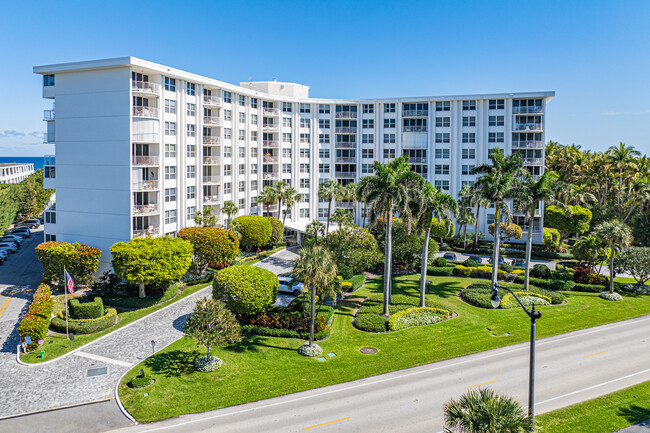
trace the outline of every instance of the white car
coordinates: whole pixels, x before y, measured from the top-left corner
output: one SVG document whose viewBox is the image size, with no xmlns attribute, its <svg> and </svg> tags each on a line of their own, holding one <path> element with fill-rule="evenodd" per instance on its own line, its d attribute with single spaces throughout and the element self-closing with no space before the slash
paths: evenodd
<svg viewBox="0 0 650 433">
<path fill-rule="evenodd" d="M 0 242 L 14 242 L 18 247 L 22 245 L 23 239 L 21 236 L 13 235 L 5 235 L 0 238 Z"/>
<path fill-rule="evenodd" d="M 4 250 L 11 253 L 15 253 L 17 250 L 17 248 L 13 243 L 9 242 L 0 242 L 0 249 Z"/>
<path fill-rule="evenodd" d="M 290 293 L 295 296 L 299 296 L 302 292 L 304 287 L 304 283 L 294 281 L 292 277 L 286 276 L 278 276 L 279 282 L 279 292 L 284 293 Z"/>
<path fill-rule="evenodd" d="M 4 262 L 7 259 L 8 255 L 7 251 L 0 249 L 0 263 Z"/>
</svg>

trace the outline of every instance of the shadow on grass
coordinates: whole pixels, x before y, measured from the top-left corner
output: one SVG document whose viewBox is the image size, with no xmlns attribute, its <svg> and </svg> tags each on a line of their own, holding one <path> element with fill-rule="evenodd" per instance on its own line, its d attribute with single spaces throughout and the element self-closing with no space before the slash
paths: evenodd
<svg viewBox="0 0 650 433">
<path fill-rule="evenodd" d="M 240 344 L 227 346 L 220 348 L 220 350 L 235 353 L 257 352 L 259 351 L 258 347 L 261 346 L 275 347 L 266 344 L 265 337 L 252 335 L 246 335 Z"/>
<path fill-rule="evenodd" d="M 617 415 L 624 417 L 631 425 L 639 423 L 650 419 L 650 407 L 643 407 L 636 405 L 631 405 L 631 406 L 618 409 Z"/>
<path fill-rule="evenodd" d="M 442 282 L 440 283 L 427 284 L 427 289 L 426 291 L 427 295 L 434 295 L 438 296 L 442 298 L 455 298 L 462 289 L 454 282 Z"/>
<path fill-rule="evenodd" d="M 202 355 L 198 349 L 191 351 L 185 351 L 177 350 L 159 353 L 152 357 L 148 358 L 144 361 L 145 366 L 151 369 L 154 374 L 161 374 L 167 377 L 175 377 L 189 374 L 194 372 L 194 364 L 198 358 Z"/>
</svg>

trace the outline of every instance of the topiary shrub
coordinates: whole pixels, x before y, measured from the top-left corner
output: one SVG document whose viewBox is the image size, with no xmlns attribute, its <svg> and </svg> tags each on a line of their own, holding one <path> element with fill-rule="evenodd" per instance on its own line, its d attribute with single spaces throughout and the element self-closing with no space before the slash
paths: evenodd
<svg viewBox="0 0 650 433">
<path fill-rule="evenodd" d="M 265 218 L 267 218 L 271 224 L 272 228 L 272 233 L 268 244 L 278 244 L 284 240 L 284 232 L 285 228 L 282 222 L 278 218 L 271 216 Z"/>
<path fill-rule="evenodd" d="M 213 282 L 213 298 L 223 300 L 232 312 L 242 315 L 254 315 L 259 313 L 275 302 L 278 294 L 279 282 L 277 276 L 268 270 L 251 266 L 232 266 L 216 273 Z"/>
<path fill-rule="evenodd" d="M 462 264 L 463 266 L 468 267 L 478 267 L 479 265 L 479 263 L 474 260 L 468 259 L 466 259 Z"/>
<path fill-rule="evenodd" d="M 543 230 L 543 245 L 548 249 L 553 251 L 558 249 L 560 245 L 560 234 L 558 230 L 553 228 L 548 228 L 544 227 Z"/>
<path fill-rule="evenodd" d="M 436 257 L 431 263 L 433 266 L 438 267 L 446 267 L 448 266 L 448 262 L 447 261 L 444 257 Z"/>
<path fill-rule="evenodd" d="M 551 278 L 551 271 L 548 266 L 547 266 L 543 264 L 536 264 L 530 271 L 530 276 L 536 278 L 548 279 Z"/>
<path fill-rule="evenodd" d="M 249 250 L 253 247 L 259 247 L 267 245 L 272 235 L 272 226 L 270 220 L 264 217 L 252 215 L 236 217 L 233 221 L 233 226 L 237 232 L 241 235 L 240 245 L 247 248 Z"/>
<path fill-rule="evenodd" d="M 592 285 L 577 283 L 575 283 L 574 288 L 573 286 L 572 291 L 580 292 L 597 293 L 607 290 L 606 286 L 600 285 Z"/>
<path fill-rule="evenodd" d="M 350 290 L 350 291 L 354 291 L 358 289 L 363 286 L 366 282 L 366 277 L 364 274 L 360 274 L 354 276 L 349 280 L 352 286 Z"/>
<path fill-rule="evenodd" d="M 507 273 L 512 273 L 514 269 L 515 268 L 511 265 L 507 263 L 502 263 L 504 264 L 499 265 L 499 269 Z"/>
<path fill-rule="evenodd" d="M 153 383 L 153 378 L 149 375 L 144 375 L 144 377 L 138 376 L 132 378 L 127 384 L 130 388 L 143 388 L 149 386 Z"/>
<path fill-rule="evenodd" d="M 210 264 L 216 267 L 226 265 L 233 261 L 237 256 L 239 251 L 239 239 L 233 231 L 220 228 L 208 227 L 189 227 L 181 229 L 178 233 L 178 237 L 188 241 L 192 244 L 193 250 L 193 256 L 196 266 L 196 271 L 202 275 Z"/>
<path fill-rule="evenodd" d="M 452 276 L 454 273 L 454 267 L 434 267 L 431 266 L 427 267 L 427 275 L 432 276 Z"/>
<path fill-rule="evenodd" d="M 378 314 L 357 314 L 354 319 L 353 323 L 354 327 L 360 330 L 367 332 L 386 332 L 386 319 Z"/>
<path fill-rule="evenodd" d="M 390 317 L 388 324 L 389 331 L 397 331 L 406 328 L 416 326 L 420 326 L 432 324 L 442 321 L 450 316 L 450 312 L 442 309 L 425 307 L 416 307 L 400 311 Z"/>
<path fill-rule="evenodd" d="M 93 319 L 102 317 L 104 314 L 104 308 L 102 300 L 100 297 L 95 297 L 94 301 L 82 303 L 77 299 L 71 299 L 69 302 L 69 311 L 71 318 L 76 319 Z"/>
<path fill-rule="evenodd" d="M 117 311 L 112 308 L 106 308 L 105 313 L 102 317 L 93 319 L 68 319 L 68 329 L 70 333 L 76 334 L 91 334 L 105 330 L 115 325 L 117 318 Z M 52 320 L 50 326 L 52 329 L 58 332 L 65 333 L 66 329 L 65 311 L 60 311 Z"/>
</svg>

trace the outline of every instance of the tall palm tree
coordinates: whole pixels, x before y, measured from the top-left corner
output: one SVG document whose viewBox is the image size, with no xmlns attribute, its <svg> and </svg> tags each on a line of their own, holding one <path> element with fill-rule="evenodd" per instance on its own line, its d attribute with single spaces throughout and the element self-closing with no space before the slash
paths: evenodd
<svg viewBox="0 0 650 433">
<path fill-rule="evenodd" d="M 269 206 L 277 202 L 277 195 L 275 190 L 270 186 L 265 186 L 258 196 L 257 199 L 258 202 L 263 204 L 266 208 L 266 213 L 269 214 Z"/>
<path fill-rule="evenodd" d="M 278 205 L 278 214 L 277 218 L 280 219 L 281 217 L 282 206 L 282 202 L 284 198 L 286 190 L 288 186 L 286 182 L 282 181 L 278 181 L 273 184 L 273 186 L 275 193 L 276 198 Z"/>
<path fill-rule="evenodd" d="M 303 247 L 300 251 L 300 257 L 296 262 L 294 269 L 294 273 L 298 279 L 304 283 L 305 287 L 309 287 L 311 300 L 310 329 L 310 334 L 309 345 L 314 346 L 314 340 L 316 292 L 317 288 L 324 289 L 331 285 L 336 277 L 337 271 L 337 266 L 329 250 L 317 245 Z"/>
<path fill-rule="evenodd" d="M 622 196 L 621 198 L 623 187 L 623 174 L 626 169 L 634 159 L 634 157 L 642 155 L 639 151 L 635 150 L 633 146 L 628 146 L 621 142 L 620 142 L 618 146 L 610 146 L 607 151 L 609 158 L 618 169 L 619 176 L 618 183 L 618 188 L 617 203 L 620 207 Z"/>
<path fill-rule="evenodd" d="M 466 186 L 461 189 L 458 195 L 462 198 L 468 198 L 470 206 L 476 206 L 476 211 L 474 219 L 475 228 L 474 235 L 474 241 L 475 247 L 478 247 L 479 239 L 479 233 L 478 229 L 480 212 L 481 207 L 487 208 L 490 203 L 485 199 L 482 196 L 478 189 L 473 187 Z"/>
<path fill-rule="evenodd" d="M 392 221 L 394 210 L 400 211 L 400 216 L 404 222 L 405 230 L 410 231 L 413 217 L 411 203 L 417 186 L 422 184 L 423 180 L 421 176 L 411 171 L 408 162 L 408 155 L 403 155 L 383 165 L 376 160 L 373 164 L 373 175 L 365 177 L 360 181 L 358 189 L 360 196 L 365 197 L 370 210 L 370 224 L 375 223 L 380 216 L 386 231 L 385 240 L 384 283 L 383 313 L 385 317 L 390 315 L 388 306 L 391 301 L 392 253 Z"/>
<path fill-rule="evenodd" d="M 328 210 L 327 219 L 326 234 L 330 233 L 329 232 L 332 202 L 340 193 L 342 186 L 338 182 L 331 180 L 327 180 L 319 185 L 319 190 L 318 194 L 320 200 L 328 200 Z"/>
<path fill-rule="evenodd" d="M 545 172 L 536 182 L 529 173 L 524 179 L 517 181 L 515 187 L 511 189 L 510 195 L 517 200 L 517 208 L 524 213 L 527 226 L 527 236 L 526 241 L 525 264 L 524 290 L 527 291 L 529 287 L 529 281 L 530 263 L 532 247 L 532 236 L 535 214 L 540 202 L 550 200 L 553 194 L 552 182 L 558 178 L 551 172 Z"/>
<path fill-rule="evenodd" d="M 492 284 L 496 284 L 499 256 L 500 226 L 502 214 L 505 214 L 506 222 L 510 222 L 511 214 L 505 200 L 509 199 L 509 190 L 516 178 L 525 176 L 527 172 L 523 167 L 522 157 L 517 153 L 505 156 L 498 148 L 489 155 L 492 164 L 483 164 L 474 168 L 470 173 L 480 175 L 474 186 L 479 192 L 482 197 L 495 205 L 495 223 L 494 246 L 492 268 Z"/>
<path fill-rule="evenodd" d="M 449 194 L 440 191 L 434 187 L 429 182 L 422 180 L 420 185 L 416 185 L 415 190 L 417 193 L 413 200 L 413 204 L 416 208 L 414 213 L 417 217 L 416 222 L 416 226 L 420 231 L 425 233 L 422 257 L 420 284 L 420 307 L 426 307 L 425 301 L 426 281 L 428 259 L 428 250 L 430 238 L 432 219 L 434 215 L 446 223 L 448 227 L 451 225 L 451 214 L 457 212 L 458 208 L 456 200 Z"/>
<path fill-rule="evenodd" d="M 227 228 L 230 229 L 232 220 L 231 216 L 236 215 L 239 211 L 239 210 L 236 204 L 232 201 L 228 200 L 229 201 L 225 201 L 222 208 L 222 212 L 226 214 L 227 216 Z"/>
<path fill-rule="evenodd" d="M 639 204 L 646 202 L 650 200 L 650 185 L 646 179 L 636 178 L 631 181 L 627 187 L 627 192 L 628 200 L 625 204 L 629 206 L 629 210 L 622 222 L 625 223 L 629 218 L 636 207 Z"/>
<path fill-rule="evenodd" d="M 302 199 L 302 194 L 298 193 L 296 189 L 292 187 L 289 187 L 284 190 L 283 196 L 284 204 L 285 202 L 286 211 L 283 216 L 282 223 L 285 224 L 287 214 L 290 213 L 292 207 L 298 202 Z"/>
<path fill-rule="evenodd" d="M 356 194 L 357 186 L 354 182 L 350 182 L 344 187 L 342 192 L 341 197 L 343 201 L 348 201 L 352 203 L 352 219 L 355 225 L 357 223 L 356 214 L 356 204 L 355 202 L 357 197 Z"/>
<path fill-rule="evenodd" d="M 318 244 L 319 235 L 324 237 L 325 231 L 325 227 L 321 221 L 314 219 L 306 228 L 306 233 L 308 237 L 314 237 L 314 244 Z"/>
<path fill-rule="evenodd" d="M 610 261 L 609 265 L 610 275 L 610 292 L 613 293 L 614 289 L 614 261 L 616 253 L 622 249 L 622 248 L 630 246 L 633 240 L 632 231 L 630 227 L 618 220 L 612 220 L 600 224 L 594 229 L 593 234 L 597 239 L 601 239 L 609 245 L 610 249 Z"/>
<path fill-rule="evenodd" d="M 463 197 L 458 203 L 458 211 L 456 215 L 456 220 L 459 225 L 459 229 L 462 228 L 463 236 L 463 248 L 467 248 L 467 228 L 468 224 L 476 224 L 476 218 L 473 211 L 471 207 L 470 200 Z"/>
</svg>

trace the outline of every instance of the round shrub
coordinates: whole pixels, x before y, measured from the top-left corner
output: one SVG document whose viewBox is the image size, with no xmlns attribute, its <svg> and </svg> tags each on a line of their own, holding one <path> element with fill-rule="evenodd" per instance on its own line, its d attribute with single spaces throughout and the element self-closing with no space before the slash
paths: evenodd
<svg viewBox="0 0 650 433">
<path fill-rule="evenodd" d="M 285 229 L 283 224 L 278 218 L 271 216 L 267 217 L 267 218 L 271 224 L 272 228 L 272 232 L 271 237 L 268 244 L 276 244 L 282 242 L 284 239 L 284 231 Z"/>
<path fill-rule="evenodd" d="M 546 228 L 546 226 L 543 230 L 543 244 L 547 249 L 552 250 L 558 249 L 560 245 L 560 234 L 558 230 L 553 228 Z"/>
<path fill-rule="evenodd" d="M 433 324 L 443 320 L 450 316 L 450 312 L 442 309 L 425 307 L 416 307 L 400 311 L 390 317 L 388 324 L 389 331 L 397 331 L 409 327 Z"/>
<path fill-rule="evenodd" d="M 233 231 L 214 227 L 190 227 L 181 229 L 178 233 L 178 237 L 188 241 L 192 244 L 193 250 L 193 256 L 202 274 L 210 264 L 215 267 L 232 262 L 236 258 L 239 251 L 239 239 Z"/>
<path fill-rule="evenodd" d="M 604 291 L 599 294 L 599 297 L 606 300 L 613 301 L 622 301 L 623 297 L 618 293 L 614 292 L 614 293 Z"/>
<path fill-rule="evenodd" d="M 240 234 L 241 236 L 240 245 L 247 248 L 264 246 L 269 243 L 272 235 L 272 225 L 268 218 L 260 216 L 249 215 L 237 217 L 233 221 L 233 225 Z"/>
<path fill-rule="evenodd" d="M 321 355 L 323 351 L 321 347 L 318 345 L 314 343 L 311 347 L 308 342 L 304 342 L 300 347 L 299 346 L 298 353 L 303 356 L 314 357 Z"/>
<path fill-rule="evenodd" d="M 144 375 L 144 377 L 137 376 L 133 378 L 129 381 L 127 385 L 131 388 L 143 388 L 149 386 L 153 383 L 153 378 L 149 375 Z"/>
<path fill-rule="evenodd" d="M 332 254 L 341 274 L 347 279 L 356 274 L 373 269 L 382 262 L 383 257 L 376 239 L 368 229 L 356 227 L 344 227 L 328 234 L 322 241 L 322 245 L 326 247 Z"/>
<path fill-rule="evenodd" d="M 200 372 L 210 372 L 214 371 L 218 369 L 222 366 L 222 360 L 215 356 L 206 356 L 201 357 L 195 362 L 194 369 Z"/>
<path fill-rule="evenodd" d="M 548 266 L 547 266 L 543 264 L 536 264 L 530 271 L 530 276 L 536 278 L 546 279 L 550 279 L 552 274 L 551 271 Z"/>
<path fill-rule="evenodd" d="M 274 303 L 278 294 L 279 282 L 277 276 L 268 270 L 252 266 L 233 266 L 216 272 L 213 283 L 213 298 L 223 300 L 231 311 L 237 314 L 246 315 L 253 315 L 265 311 L 267 307 Z"/>
<path fill-rule="evenodd" d="M 514 269 L 515 268 L 511 265 L 507 263 L 502 263 L 504 264 L 499 265 L 499 269 L 507 273 L 512 273 Z"/>
<path fill-rule="evenodd" d="M 43 266 L 43 279 L 45 282 L 54 281 L 60 281 L 65 267 L 72 277 L 76 284 L 86 285 L 92 281 L 93 275 L 97 270 L 100 262 L 101 250 L 85 244 L 51 241 L 40 243 L 35 249 L 36 256 Z"/>
<path fill-rule="evenodd" d="M 462 263 L 463 266 L 468 267 L 478 267 L 479 265 L 479 263 L 474 260 L 468 259 Z"/>
<path fill-rule="evenodd" d="M 100 332 L 113 326 L 117 320 L 117 311 L 113 308 L 106 308 L 104 316 L 93 319 L 68 319 L 68 328 L 70 333 L 76 334 L 90 334 Z M 52 318 L 50 325 L 52 329 L 58 332 L 65 333 L 66 329 L 65 310 L 58 312 L 57 317 Z"/>
<path fill-rule="evenodd" d="M 386 332 L 387 328 L 386 318 L 375 313 L 370 313 L 366 314 L 357 314 L 354 319 L 353 326 L 360 330 L 368 332 Z"/>
<path fill-rule="evenodd" d="M 438 267 L 446 267 L 448 266 L 448 262 L 447 261 L 444 257 L 436 257 L 431 263 L 433 266 Z"/>
</svg>

